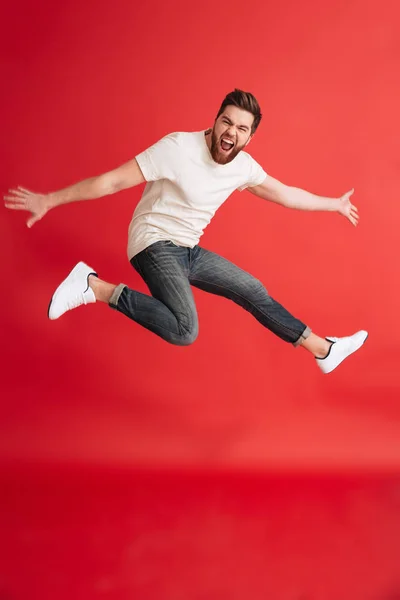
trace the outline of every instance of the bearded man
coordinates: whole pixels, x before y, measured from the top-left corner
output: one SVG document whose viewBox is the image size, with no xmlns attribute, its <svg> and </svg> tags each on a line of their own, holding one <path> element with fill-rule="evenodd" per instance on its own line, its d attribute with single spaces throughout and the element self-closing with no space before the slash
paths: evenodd
<svg viewBox="0 0 400 600">
<path fill-rule="evenodd" d="M 358 210 L 350 201 L 353 190 L 338 198 L 320 197 L 301 189 L 285 185 L 269 175 L 245 150 L 259 126 L 262 116 L 258 102 L 251 93 L 236 89 L 226 96 L 218 112 L 212 129 L 195 132 L 179 132 L 168 135 L 130 161 L 107 173 L 84 180 L 65 189 L 47 194 L 38 194 L 21 187 L 11 190 L 5 198 L 5 204 L 8 209 L 30 211 L 31 215 L 27 222 L 29 228 L 51 209 L 70 202 L 99 198 L 146 182 L 145 190 L 130 223 L 128 239 L 128 257 L 133 267 L 146 282 L 151 295 L 142 294 L 123 284 L 116 285 L 100 279 L 95 271 L 83 262 L 78 263 L 55 291 L 48 309 L 49 319 L 56 319 L 69 310 L 98 301 L 103 302 L 170 343 L 183 346 L 193 344 L 198 334 L 198 317 L 191 286 L 230 299 L 253 315 L 260 323 L 284 341 L 303 348 L 310 353 L 323 373 L 330 373 L 346 358 L 362 346 L 368 334 L 363 330 L 346 337 L 320 337 L 269 295 L 263 284 L 259 280 L 222 257 L 198 245 L 201 236 L 217 210 L 234 191 L 248 189 L 252 194 L 292 209 L 337 212 L 356 226 L 358 222 Z"/>
</svg>

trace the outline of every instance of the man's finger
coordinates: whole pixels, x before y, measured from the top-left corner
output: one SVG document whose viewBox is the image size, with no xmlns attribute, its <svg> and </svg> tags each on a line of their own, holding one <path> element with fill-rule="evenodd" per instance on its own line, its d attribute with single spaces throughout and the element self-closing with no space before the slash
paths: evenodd
<svg viewBox="0 0 400 600">
<path fill-rule="evenodd" d="M 5 202 L 5 207 L 14 210 L 27 210 L 24 204 L 17 203 L 13 202 L 7 202 L 6 204 Z"/>
<path fill-rule="evenodd" d="M 41 219 L 41 216 L 34 216 L 30 218 L 29 218 L 26 223 L 28 228 L 31 228 L 35 223 Z"/>
<path fill-rule="evenodd" d="M 31 195 L 34 193 L 29 190 L 27 190 L 27 189 L 20 186 L 19 185 L 17 189 L 20 190 L 25 193 L 29 195 Z"/>
<path fill-rule="evenodd" d="M 354 192 L 354 189 L 351 190 L 347 192 L 342 196 L 342 200 L 347 200 L 345 201 L 349 200 L 349 199 Z"/>
<path fill-rule="evenodd" d="M 3 198 L 5 202 L 6 201 L 18 203 L 25 204 L 25 200 L 22 198 L 15 196 L 4 196 Z"/>
<path fill-rule="evenodd" d="M 26 194 L 21 191 L 20 191 L 16 189 L 11 189 L 10 188 L 9 193 L 13 194 L 14 197 L 23 198 L 27 197 L 26 196 Z"/>
</svg>

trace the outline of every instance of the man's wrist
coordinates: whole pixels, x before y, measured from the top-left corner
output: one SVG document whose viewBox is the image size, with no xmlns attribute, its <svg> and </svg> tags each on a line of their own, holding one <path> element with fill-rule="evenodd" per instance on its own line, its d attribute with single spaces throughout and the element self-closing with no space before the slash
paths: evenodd
<svg viewBox="0 0 400 600">
<path fill-rule="evenodd" d="M 48 210 L 57 206 L 57 200 L 56 193 L 52 192 L 53 193 L 49 193 L 45 196 L 46 200 L 46 206 Z"/>
<path fill-rule="evenodd" d="M 334 212 L 339 212 L 340 214 L 341 202 L 341 198 L 335 198 L 334 201 Z"/>
</svg>

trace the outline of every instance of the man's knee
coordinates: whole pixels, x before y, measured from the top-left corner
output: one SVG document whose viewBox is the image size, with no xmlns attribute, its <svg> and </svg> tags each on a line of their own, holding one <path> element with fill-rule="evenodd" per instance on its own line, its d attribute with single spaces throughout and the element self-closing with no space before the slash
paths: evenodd
<svg viewBox="0 0 400 600">
<path fill-rule="evenodd" d="M 269 298 L 269 294 L 263 283 L 258 279 L 254 278 L 252 278 L 248 285 L 247 292 L 250 297 L 257 298 L 261 298 L 265 299 Z"/>
<path fill-rule="evenodd" d="M 177 344 L 177 345 L 184 346 L 188 346 L 193 344 L 196 340 L 198 336 L 196 335 L 187 334 L 187 335 L 181 337 L 181 338 Z"/>
<path fill-rule="evenodd" d="M 175 342 L 176 345 L 184 346 L 188 346 L 194 343 L 198 336 L 198 323 L 196 322 L 191 325 L 192 326 L 186 327 L 182 327 L 181 334 L 177 338 Z"/>
</svg>

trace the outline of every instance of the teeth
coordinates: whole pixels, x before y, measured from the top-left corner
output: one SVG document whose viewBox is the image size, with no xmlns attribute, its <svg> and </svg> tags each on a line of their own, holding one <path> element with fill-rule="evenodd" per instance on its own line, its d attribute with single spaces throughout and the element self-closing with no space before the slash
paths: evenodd
<svg viewBox="0 0 400 600">
<path fill-rule="evenodd" d="M 224 138 L 221 140 L 233 146 L 234 144 L 235 143 L 230 140 Z"/>
</svg>

